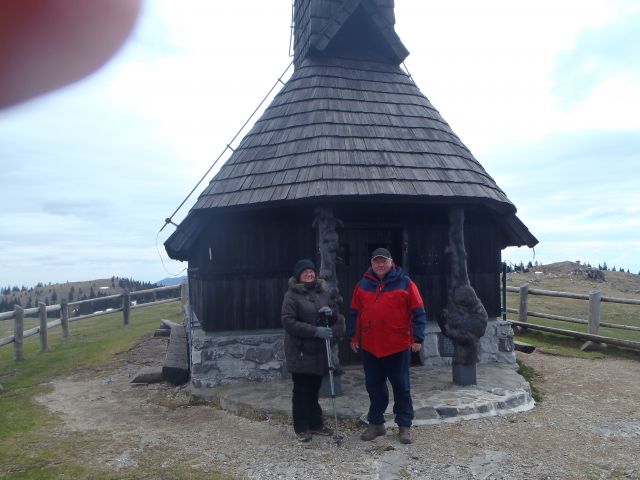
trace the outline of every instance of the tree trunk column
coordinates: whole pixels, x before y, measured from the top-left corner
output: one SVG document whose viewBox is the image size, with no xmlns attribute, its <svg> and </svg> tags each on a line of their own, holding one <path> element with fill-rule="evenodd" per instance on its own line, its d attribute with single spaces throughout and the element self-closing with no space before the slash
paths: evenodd
<svg viewBox="0 0 640 480">
<path fill-rule="evenodd" d="M 339 292 L 336 268 L 336 263 L 337 253 L 339 246 L 339 237 L 335 227 L 342 227 L 344 222 L 334 217 L 332 210 L 326 207 L 320 207 L 315 210 L 316 217 L 312 225 L 318 232 L 318 244 L 320 255 L 320 270 L 319 277 L 323 279 L 327 282 L 330 294 L 339 306 L 343 300 Z M 334 390 L 336 395 L 342 394 L 340 370 L 340 363 L 337 343 L 332 342 L 332 350 L 333 364 L 337 373 L 334 377 Z M 331 392 L 328 374 L 323 379 L 320 391 L 320 396 L 330 396 Z"/>
<path fill-rule="evenodd" d="M 449 242 L 445 250 L 449 259 L 448 288 L 448 295 L 447 304 L 443 310 L 443 333 L 449 337 L 454 343 L 455 351 L 453 362 L 453 383 L 460 385 L 470 385 L 476 383 L 476 365 L 478 360 L 479 340 L 484 334 L 487 326 L 488 316 L 485 309 L 469 281 L 467 267 L 467 258 L 464 241 L 464 211 L 462 207 L 451 207 L 449 214 Z"/>
<path fill-rule="evenodd" d="M 318 245 L 320 253 L 320 271 L 319 276 L 327 282 L 331 295 L 335 298 L 338 303 L 342 303 L 342 298 L 339 293 L 336 269 L 336 263 L 337 253 L 339 246 L 339 237 L 336 228 L 338 226 L 343 227 L 343 222 L 334 217 L 332 210 L 326 207 L 320 207 L 315 210 L 316 217 L 312 225 L 318 232 Z"/>
</svg>

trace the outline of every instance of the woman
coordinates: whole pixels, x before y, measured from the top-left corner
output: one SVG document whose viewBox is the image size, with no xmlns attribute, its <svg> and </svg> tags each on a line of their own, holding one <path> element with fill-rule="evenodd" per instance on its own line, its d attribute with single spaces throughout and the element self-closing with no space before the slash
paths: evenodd
<svg viewBox="0 0 640 480">
<path fill-rule="evenodd" d="M 344 317 L 338 313 L 337 304 L 330 296 L 326 282 L 317 277 L 317 270 L 312 260 L 304 259 L 295 263 L 293 276 L 289 280 L 289 288 L 284 297 L 282 308 L 282 322 L 286 332 L 284 347 L 288 370 L 292 373 L 293 384 L 292 405 L 293 424 L 297 439 L 303 443 L 312 440 L 312 434 L 325 435 L 332 435 L 333 431 L 323 425 L 322 410 L 318 402 L 319 391 L 323 375 L 328 374 L 328 365 L 325 340 L 343 336 L 345 331 Z M 323 315 L 319 311 L 324 308 L 330 310 L 332 328 L 325 326 Z"/>
</svg>

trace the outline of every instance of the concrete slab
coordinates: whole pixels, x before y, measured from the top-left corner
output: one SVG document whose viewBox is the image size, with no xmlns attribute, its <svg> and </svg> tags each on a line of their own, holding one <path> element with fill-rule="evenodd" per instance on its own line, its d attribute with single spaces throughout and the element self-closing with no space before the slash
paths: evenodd
<svg viewBox="0 0 640 480">
<path fill-rule="evenodd" d="M 477 365 L 477 385 L 459 386 L 453 384 L 451 367 L 411 367 L 411 386 L 415 413 L 414 426 L 459 421 L 526 411 L 535 407 L 529 385 L 516 371 L 516 366 L 501 364 Z M 213 388 L 197 388 L 192 385 L 188 388 L 195 396 L 215 402 L 224 409 L 235 413 L 250 414 L 260 417 L 276 416 L 290 418 L 292 381 L 288 379 L 262 383 L 250 382 L 218 386 Z M 340 420 L 365 421 L 369 400 L 364 385 L 364 376 L 361 367 L 346 367 L 341 379 L 343 394 L 336 398 L 336 409 Z M 320 403 L 326 416 L 331 417 L 333 412 L 330 398 L 321 398 Z M 391 401 L 385 417 L 389 427 L 394 425 Z"/>
</svg>

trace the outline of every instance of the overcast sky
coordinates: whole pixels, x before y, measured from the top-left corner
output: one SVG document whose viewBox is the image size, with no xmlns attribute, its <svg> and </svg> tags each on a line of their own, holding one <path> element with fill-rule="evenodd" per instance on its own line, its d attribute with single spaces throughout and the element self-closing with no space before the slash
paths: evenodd
<svg viewBox="0 0 640 480">
<path fill-rule="evenodd" d="M 115 275 L 153 281 L 178 273 L 187 265 L 167 259 L 162 244 L 174 227 L 168 227 L 155 239 L 164 219 L 174 211 L 289 64 L 290 0 L 236 0 L 232 2 L 148 0 L 136 31 L 120 53 L 98 73 L 74 85 L 0 113 L 0 285 L 33 285 L 38 282 L 78 281 Z M 640 270 L 640 0 L 577 0 L 522 2 L 507 0 L 451 0 L 447 2 L 396 0 L 396 29 L 411 54 L 405 62 L 417 84 L 518 208 L 518 215 L 541 242 L 534 252 L 527 248 L 505 250 L 504 259 L 514 262 L 578 260 Z M 182 219 L 209 177 L 174 220 Z"/>
</svg>

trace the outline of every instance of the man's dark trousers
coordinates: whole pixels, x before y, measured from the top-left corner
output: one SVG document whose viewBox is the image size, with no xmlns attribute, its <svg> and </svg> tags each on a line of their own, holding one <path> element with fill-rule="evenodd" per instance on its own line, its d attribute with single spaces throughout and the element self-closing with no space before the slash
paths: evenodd
<svg viewBox="0 0 640 480">
<path fill-rule="evenodd" d="M 394 404 L 393 411 L 395 415 L 395 421 L 399 426 L 410 427 L 414 414 L 410 390 L 409 368 L 410 362 L 410 349 L 384 357 L 378 358 L 363 349 L 363 365 L 365 376 L 365 384 L 370 400 L 370 406 L 367 419 L 370 424 L 378 425 L 384 423 L 384 414 L 389 402 L 389 393 L 386 382 L 387 378 L 391 384 L 394 395 Z"/>
<path fill-rule="evenodd" d="M 293 382 L 292 407 L 292 413 L 294 428 L 294 432 L 299 433 L 321 428 L 323 424 L 322 410 L 318 402 L 319 396 L 319 391 L 322 380 L 322 376 L 309 374 L 292 373 Z"/>
</svg>

